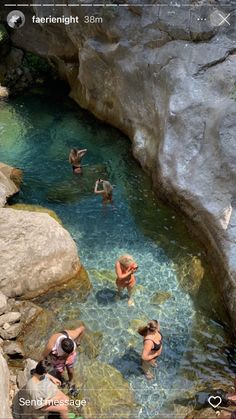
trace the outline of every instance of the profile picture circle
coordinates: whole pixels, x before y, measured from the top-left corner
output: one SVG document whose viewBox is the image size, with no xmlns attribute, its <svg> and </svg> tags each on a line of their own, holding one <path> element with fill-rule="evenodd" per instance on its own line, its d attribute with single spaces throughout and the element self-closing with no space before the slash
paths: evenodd
<svg viewBox="0 0 236 419">
<path fill-rule="evenodd" d="M 12 29 L 16 29 L 20 28 L 24 25 L 25 21 L 25 17 L 23 13 L 22 12 L 18 10 L 13 10 L 15 11 L 11 11 L 7 16 L 7 20 L 8 26 L 12 28 Z"/>
</svg>

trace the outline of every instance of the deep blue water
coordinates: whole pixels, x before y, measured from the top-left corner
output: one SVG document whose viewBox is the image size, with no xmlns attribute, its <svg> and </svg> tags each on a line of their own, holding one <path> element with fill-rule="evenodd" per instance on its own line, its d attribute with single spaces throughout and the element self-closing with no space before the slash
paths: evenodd
<svg viewBox="0 0 236 419">
<path fill-rule="evenodd" d="M 140 418 L 155 417 L 165 402 L 173 395 L 181 396 L 185 389 L 192 389 L 197 384 L 209 383 L 214 380 L 227 383 L 230 371 L 225 350 L 227 338 L 215 310 L 219 297 L 213 292 L 212 281 L 205 266 L 202 249 L 189 237 L 180 217 L 157 200 L 150 181 L 133 158 L 129 140 L 118 131 L 97 121 L 71 102 L 39 91 L 0 104 L 0 160 L 24 170 L 24 182 L 15 202 L 37 204 L 53 209 L 58 215 L 78 245 L 78 252 L 93 284 L 93 291 L 85 303 L 78 303 L 75 296 L 71 297 L 70 303 L 62 306 L 60 315 L 62 322 L 77 310 L 81 311 L 80 318 L 89 324 L 92 330 L 101 330 L 104 334 L 103 345 L 99 358 L 103 362 L 111 364 L 121 372 L 134 390 L 138 402 L 142 404 Z M 139 357 L 142 339 L 132 329 L 132 320 L 143 320 L 157 318 L 160 322 L 164 337 L 164 348 L 154 382 L 148 383 L 140 371 Z M 137 291 L 134 297 L 135 307 L 128 307 L 126 298 L 115 302 L 115 283 L 99 279 L 102 275 L 112 278 L 116 258 L 123 253 L 131 253 L 138 262 Z M 114 206 L 103 207 L 100 197 L 92 193 L 96 178 L 108 178 L 114 187 Z M 74 176 L 68 161 L 68 155 L 71 147 L 87 148 L 88 152 L 83 161 L 85 166 L 83 176 Z M 184 275 L 190 289 L 195 280 L 191 268 L 195 260 L 205 268 L 202 291 L 191 296 L 186 290 Z M 156 291 L 169 291 L 172 297 L 160 305 L 153 305 L 149 302 Z"/>
</svg>

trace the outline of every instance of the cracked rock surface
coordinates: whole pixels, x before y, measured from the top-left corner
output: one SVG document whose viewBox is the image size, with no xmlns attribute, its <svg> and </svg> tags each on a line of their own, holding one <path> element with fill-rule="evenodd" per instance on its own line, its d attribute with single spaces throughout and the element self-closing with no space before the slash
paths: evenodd
<svg viewBox="0 0 236 419">
<path fill-rule="evenodd" d="M 159 6 L 143 8 L 137 6 L 114 8 L 96 8 L 96 14 L 103 17 L 103 24 L 84 24 L 83 17 L 91 12 L 89 8 L 57 8 L 57 16 L 79 15 L 80 23 L 68 25 L 51 24 L 47 25 L 30 25 L 31 15 L 47 17 L 54 12 L 51 7 L 28 9 L 27 24 L 19 31 L 12 32 L 11 36 L 14 46 L 34 52 L 48 59 L 70 86 L 72 98 L 99 118 L 117 127 L 129 135 L 132 142 L 134 155 L 146 171 L 151 175 L 159 193 L 188 215 L 208 250 L 208 255 L 232 319 L 236 320 L 236 216 L 235 212 L 236 204 L 236 147 L 235 143 L 236 97 L 235 93 L 236 77 L 236 39 L 229 25 L 211 26 L 209 18 L 209 9 L 194 2 L 192 7 L 172 8 Z M 206 21 L 197 20 L 200 14 L 208 17 Z M 212 1 L 212 5 L 219 9 L 219 3 Z M 233 6 L 227 11 L 233 13 Z"/>
</svg>

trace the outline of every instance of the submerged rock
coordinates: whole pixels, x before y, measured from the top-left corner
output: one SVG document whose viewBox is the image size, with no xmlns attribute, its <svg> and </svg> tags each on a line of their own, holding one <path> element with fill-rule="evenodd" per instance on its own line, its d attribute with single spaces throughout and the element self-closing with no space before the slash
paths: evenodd
<svg viewBox="0 0 236 419">
<path fill-rule="evenodd" d="M 112 283 L 115 287 L 116 281 L 116 275 L 114 271 L 108 270 L 102 270 L 90 269 L 89 271 L 91 275 L 95 278 L 96 281 L 103 282 L 107 282 Z"/>
<path fill-rule="evenodd" d="M 179 273 L 179 282 L 182 288 L 192 296 L 196 296 L 197 295 L 201 285 L 201 283 L 203 279 L 205 271 L 201 261 L 198 257 L 195 256 L 188 260 L 182 264 L 180 263 L 177 268 L 177 269 Z"/>
<path fill-rule="evenodd" d="M 1 267 L 0 278 L 0 289 L 8 296 L 13 297 L 18 296 L 33 297 L 43 293 L 57 284 L 65 282 L 74 277 L 78 274 L 80 267 L 80 262 L 77 253 L 77 248 L 69 233 L 47 214 L 29 212 L 4 208 L 0 210 L 1 235 L 0 242 L 0 263 Z"/>
<path fill-rule="evenodd" d="M 164 303 L 171 298 L 172 298 L 172 293 L 171 293 L 167 291 L 161 291 L 153 294 L 151 298 L 151 304 L 155 305 L 159 305 Z"/>
<path fill-rule="evenodd" d="M 139 327 L 143 327 L 146 326 L 149 320 L 148 318 L 144 316 L 143 318 L 139 319 L 135 319 L 131 320 L 129 325 L 128 332 L 133 335 L 136 335 Z"/>
<path fill-rule="evenodd" d="M 76 383 L 80 389 L 81 398 L 86 399 L 86 405 L 82 410 L 82 415 L 85 417 L 130 417 L 135 414 L 136 406 L 134 396 L 128 382 L 123 378 L 121 373 L 111 366 L 96 360 L 87 364 L 81 356 L 76 367 L 75 380 Z"/>
<path fill-rule="evenodd" d="M 79 351 L 85 354 L 88 358 L 93 359 L 97 357 L 100 353 L 102 346 L 103 336 L 102 332 L 98 331 L 94 332 L 90 331 L 86 328 L 81 344 Z"/>
</svg>

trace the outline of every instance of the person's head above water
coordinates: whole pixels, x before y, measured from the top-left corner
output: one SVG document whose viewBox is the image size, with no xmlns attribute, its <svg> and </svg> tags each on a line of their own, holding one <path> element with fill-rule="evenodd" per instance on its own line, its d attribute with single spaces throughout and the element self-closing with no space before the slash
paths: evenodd
<svg viewBox="0 0 236 419">
<path fill-rule="evenodd" d="M 128 254 L 123 254 L 125 255 L 120 256 L 118 260 L 122 266 L 126 267 L 124 268 L 128 268 L 131 266 L 129 265 L 134 265 L 138 266 L 137 265 L 135 261 L 132 256 Z"/>
<path fill-rule="evenodd" d="M 155 333 L 158 329 L 158 321 L 156 320 L 152 320 L 148 322 L 146 326 L 139 327 L 138 329 L 138 333 L 143 336 L 145 336 L 149 333 Z"/>
</svg>

